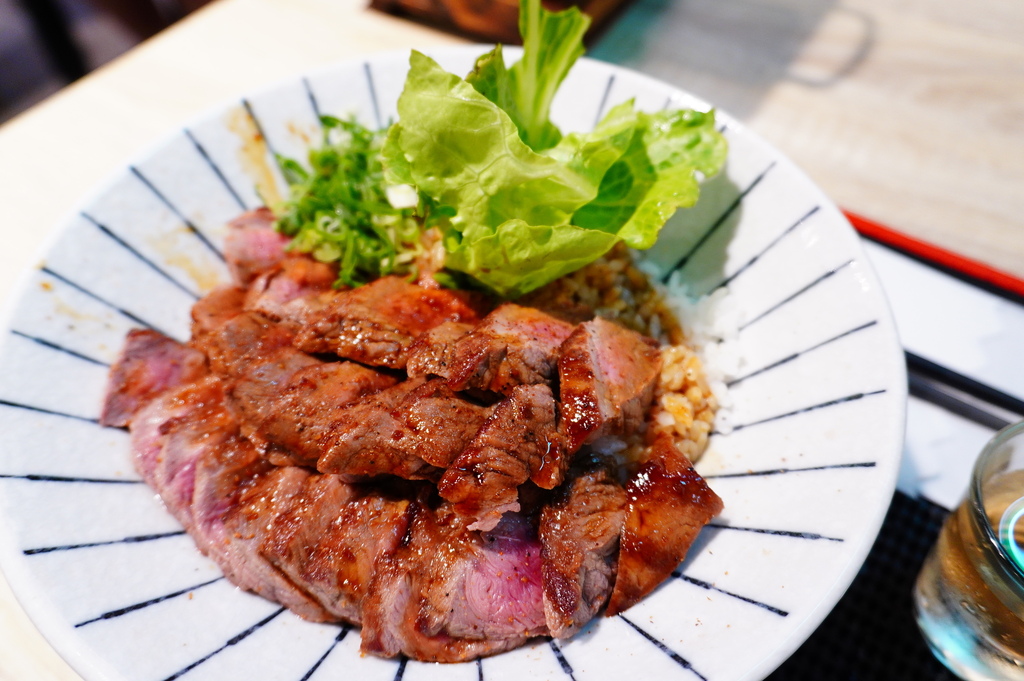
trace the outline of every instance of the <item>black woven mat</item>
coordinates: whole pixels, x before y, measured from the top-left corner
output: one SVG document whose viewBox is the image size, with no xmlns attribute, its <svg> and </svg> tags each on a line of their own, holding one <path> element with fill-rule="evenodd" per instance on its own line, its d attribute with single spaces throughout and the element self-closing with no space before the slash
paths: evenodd
<svg viewBox="0 0 1024 681">
<path fill-rule="evenodd" d="M 945 669 L 930 653 L 919 633 L 913 617 L 911 602 L 911 591 L 920 566 L 937 536 L 948 511 L 932 503 L 897 492 L 875 543 L 863 567 L 847 592 L 824 622 L 794 655 L 769 677 L 769 681 L 867 681 L 912 680 L 957 681 L 957 677 Z"/>
</svg>

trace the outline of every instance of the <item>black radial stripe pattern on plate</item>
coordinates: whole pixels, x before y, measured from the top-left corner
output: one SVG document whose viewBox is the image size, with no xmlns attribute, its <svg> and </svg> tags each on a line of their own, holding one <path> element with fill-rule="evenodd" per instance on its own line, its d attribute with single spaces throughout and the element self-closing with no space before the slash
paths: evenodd
<svg viewBox="0 0 1024 681">
<path fill-rule="evenodd" d="M 94 417 L 89 417 L 58 411 L 36 406 L 0 399 L 0 406 L 31 411 L 33 412 L 66 418 L 94 424 L 99 425 L 99 419 Z"/>
<path fill-rule="evenodd" d="M 136 166 L 130 166 L 129 170 L 138 179 L 166 206 L 207 249 L 222 261 L 225 261 L 225 256 L 193 222 L 148 178 Z"/>
<path fill-rule="evenodd" d="M 747 428 L 772 422 L 826 408 L 837 406 L 869 397 L 887 393 L 885 389 L 852 394 L 801 408 L 788 412 L 763 418 L 755 421 L 733 425 L 731 430 L 735 432 Z M 713 430 L 713 435 L 722 436 L 727 434 Z"/>
<path fill-rule="evenodd" d="M 605 114 L 605 110 L 607 106 L 611 91 L 614 85 L 615 79 L 615 74 L 611 74 L 608 79 L 596 111 L 593 126 L 596 127 L 600 122 L 602 118 Z"/>
<path fill-rule="evenodd" d="M 854 463 L 833 464 L 793 468 L 781 468 L 761 470 L 754 470 L 739 472 L 710 474 L 701 476 L 706 480 L 736 478 L 752 478 L 799 473 L 843 469 L 866 468 L 872 468 L 876 466 L 876 462 L 858 462 Z"/>
<path fill-rule="evenodd" d="M 408 662 L 408 658 L 402 654 L 398 662 L 398 666 L 393 681 L 402 681 Z"/>
<path fill-rule="evenodd" d="M 825 272 L 795 292 L 775 303 L 765 310 L 752 318 L 744 322 L 740 325 L 738 330 L 741 332 L 750 326 L 772 314 L 797 298 L 838 273 L 849 266 L 855 261 L 852 259 Z"/>
<path fill-rule="evenodd" d="M 712 292 L 727 286 L 743 273 L 747 271 L 767 253 L 786 237 L 792 233 L 820 210 L 820 206 L 816 205 L 795 221 L 761 250 L 730 275 L 709 290 Z"/>
<path fill-rule="evenodd" d="M 124 607 L 109 611 L 91 619 L 75 624 L 74 627 L 79 628 L 97 622 L 116 618 L 174 598 L 188 594 L 209 585 L 225 579 L 221 576 L 177 591 Z"/>
<path fill-rule="evenodd" d="M 322 115 L 319 103 L 310 82 L 307 78 L 302 78 L 302 82 L 307 98 L 317 122 L 320 122 Z"/>
<path fill-rule="evenodd" d="M 753 179 L 712 223 L 688 252 L 681 256 L 672 267 L 667 270 L 661 279 L 662 284 L 667 283 L 673 273 L 685 266 L 695 254 L 741 204 L 746 197 L 756 188 L 775 166 L 776 162 L 772 161 L 762 172 Z"/>
<path fill-rule="evenodd" d="M 702 589 L 719 593 L 748 604 L 761 608 L 781 617 L 787 617 L 789 612 L 775 606 L 744 596 L 722 589 L 708 582 L 685 575 L 678 571 L 674 571 L 672 576 Z"/>
<path fill-rule="evenodd" d="M 364 62 L 364 71 L 377 129 L 383 129 L 383 124 L 381 110 L 379 104 L 377 92 L 371 66 L 369 62 Z"/>
<path fill-rule="evenodd" d="M 712 523 L 705 524 L 705 528 L 722 531 L 727 530 L 760 534 L 815 541 L 844 542 L 844 539 L 811 532 L 760 528 Z"/>
<path fill-rule="evenodd" d="M 26 555 L 37 555 L 60 551 L 66 551 L 104 546 L 123 544 L 140 543 L 182 536 L 187 533 L 183 530 L 169 532 L 128 537 L 120 539 L 86 543 L 34 548 L 22 551 Z"/>
<path fill-rule="evenodd" d="M 333 651 L 336 647 L 348 634 L 352 629 L 351 625 L 346 624 L 341 626 L 339 632 L 328 648 L 321 656 L 300 679 L 299 681 L 308 681 L 316 671 Z"/>
<path fill-rule="evenodd" d="M 798 351 L 739 377 L 727 380 L 725 385 L 730 388 L 750 378 L 757 376 L 784 365 L 839 340 L 877 325 L 877 320 L 873 320 L 847 330 L 811 346 Z"/>
<path fill-rule="evenodd" d="M 235 636 L 228 640 L 224 645 L 203 657 L 191 663 L 187 666 L 175 673 L 162 680 L 164 681 L 172 681 L 184 675 L 193 669 L 206 662 L 225 650 L 239 643 L 283 613 L 286 609 L 282 607 L 271 614 Z"/>
<path fill-rule="evenodd" d="M 549 641 L 549 645 L 561 669 L 572 681 L 576 681 L 573 668 L 569 663 L 557 643 L 553 639 Z"/>
<path fill-rule="evenodd" d="M 52 341 L 28 334 L 15 329 L 11 329 L 10 333 L 21 338 L 31 341 L 43 347 L 60 352 L 95 365 L 106 367 L 110 366 L 109 362 L 105 362 L 63 346 Z"/>
<path fill-rule="evenodd" d="M 220 167 L 213 159 L 203 145 L 200 143 L 189 129 L 184 129 L 185 136 L 189 139 L 199 155 L 211 169 L 235 201 L 243 211 L 248 210 L 249 206 L 244 201 L 239 193 L 228 179 L 226 175 Z"/>
<path fill-rule="evenodd" d="M 616 616 L 635 630 L 656 647 L 660 651 L 668 656 L 676 663 L 696 676 L 703 681 L 708 681 L 708 679 L 693 668 L 692 664 L 680 655 L 668 647 L 652 635 L 632 621 L 621 614 Z"/>
<path fill-rule="evenodd" d="M 119 246 L 171 284 L 197 301 L 200 297 L 199 293 L 175 278 L 171 274 L 141 253 L 108 227 L 86 212 L 82 212 L 81 216 Z"/>
<path fill-rule="evenodd" d="M 483 670 L 482 659 L 477 657 L 476 661 L 477 675 L 477 681 L 484 681 L 484 675 Z"/>
<path fill-rule="evenodd" d="M 64 276 L 45 266 L 40 271 L 56 279 L 66 285 L 80 292 L 113 310 L 131 321 L 151 330 L 156 331 L 168 337 L 174 337 L 152 323 L 147 321 L 120 307 Z"/>
<path fill-rule="evenodd" d="M 32 482 L 50 482 L 76 484 L 128 484 L 133 485 L 144 484 L 143 480 L 131 479 L 121 479 L 99 478 L 64 476 L 60 476 L 45 474 L 0 474 L 0 479 L 15 480 L 20 480 Z"/>
</svg>

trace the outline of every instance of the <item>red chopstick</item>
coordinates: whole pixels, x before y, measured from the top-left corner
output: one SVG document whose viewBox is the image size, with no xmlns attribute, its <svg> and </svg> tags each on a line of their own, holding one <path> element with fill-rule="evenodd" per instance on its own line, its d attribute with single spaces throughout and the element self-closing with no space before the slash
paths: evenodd
<svg viewBox="0 0 1024 681">
<path fill-rule="evenodd" d="M 864 236 L 916 257 L 936 264 L 948 270 L 960 273 L 968 277 L 1015 294 L 1024 298 L 1024 280 L 1000 270 L 921 240 L 896 231 L 864 217 L 848 211 L 843 212 L 857 231 Z"/>
</svg>

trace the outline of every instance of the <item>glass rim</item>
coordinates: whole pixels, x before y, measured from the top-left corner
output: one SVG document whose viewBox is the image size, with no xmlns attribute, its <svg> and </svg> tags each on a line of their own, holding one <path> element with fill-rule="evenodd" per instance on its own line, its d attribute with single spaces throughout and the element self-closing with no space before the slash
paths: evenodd
<svg viewBox="0 0 1024 681">
<path fill-rule="evenodd" d="M 989 520 L 985 506 L 982 485 L 986 465 L 991 457 L 1007 442 L 1024 433 L 1024 420 L 1007 426 L 996 432 L 986 443 L 979 454 L 972 469 L 969 493 L 969 498 L 973 519 L 980 528 L 988 544 L 996 554 L 1000 562 L 1003 563 L 1024 589 L 1024 551 L 1020 562 L 1012 556 L 1002 544 L 998 533 Z"/>
</svg>

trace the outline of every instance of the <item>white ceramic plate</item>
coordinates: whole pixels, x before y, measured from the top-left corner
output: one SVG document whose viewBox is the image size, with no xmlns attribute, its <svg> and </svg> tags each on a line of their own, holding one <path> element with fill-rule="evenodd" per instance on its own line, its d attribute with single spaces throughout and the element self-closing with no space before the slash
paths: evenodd
<svg viewBox="0 0 1024 681">
<path fill-rule="evenodd" d="M 219 252 L 227 220 L 281 189 L 269 151 L 299 158 L 320 135 L 316 113 L 353 114 L 373 125 L 393 119 L 409 56 L 402 52 L 346 63 L 274 86 L 199 119 L 139 159 L 81 205 L 20 290 L 0 352 L 0 479 L 3 524 L 2 565 L 20 600 L 58 651 L 89 681 L 379 679 L 561 679 L 619 681 L 626 678 L 732 680 L 764 678 L 811 633 L 846 589 L 872 544 L 893 491 L 902 442 L 906 391 L 903 358 L 883 294 L 851 228 L 833 204 L 787 159 L 727 116 L 720 117 L 732 149 L 725 173 L 707 184 L 701 202 L 681 220 L 695 226 L 684 239 L 671 225 L 652 255 L 665 273 L 675 265 L 699 293 L 727 283 L 742 320 L 737 343 L 745 362 L 740 379 L 732 384 L 734 430 L 714 436 L 700 467 L 727 507 L 703 534 L 676 576 L 623 616 L 596 621 L 574 640 L 543 642 L 480 662 L 442 666 L 358 656 L 358 631 L 308 623 L 228 584 L 131 469 L 126 432 L 96 425 L 106 374 L 129 328 L 148 325 L 181 340 L 188 337 L 190 304 L 227 277 Z M 707 105 L 674 88 L 627 70 L 584 59 L 574 68 L 554 106 L 554 119 L 565 130 L 589 129 L 607 107 L 632 96 L 642 109 Z M 466 73 L 482 47 L 432 52 L 452 72 Z"/>
</svg>

